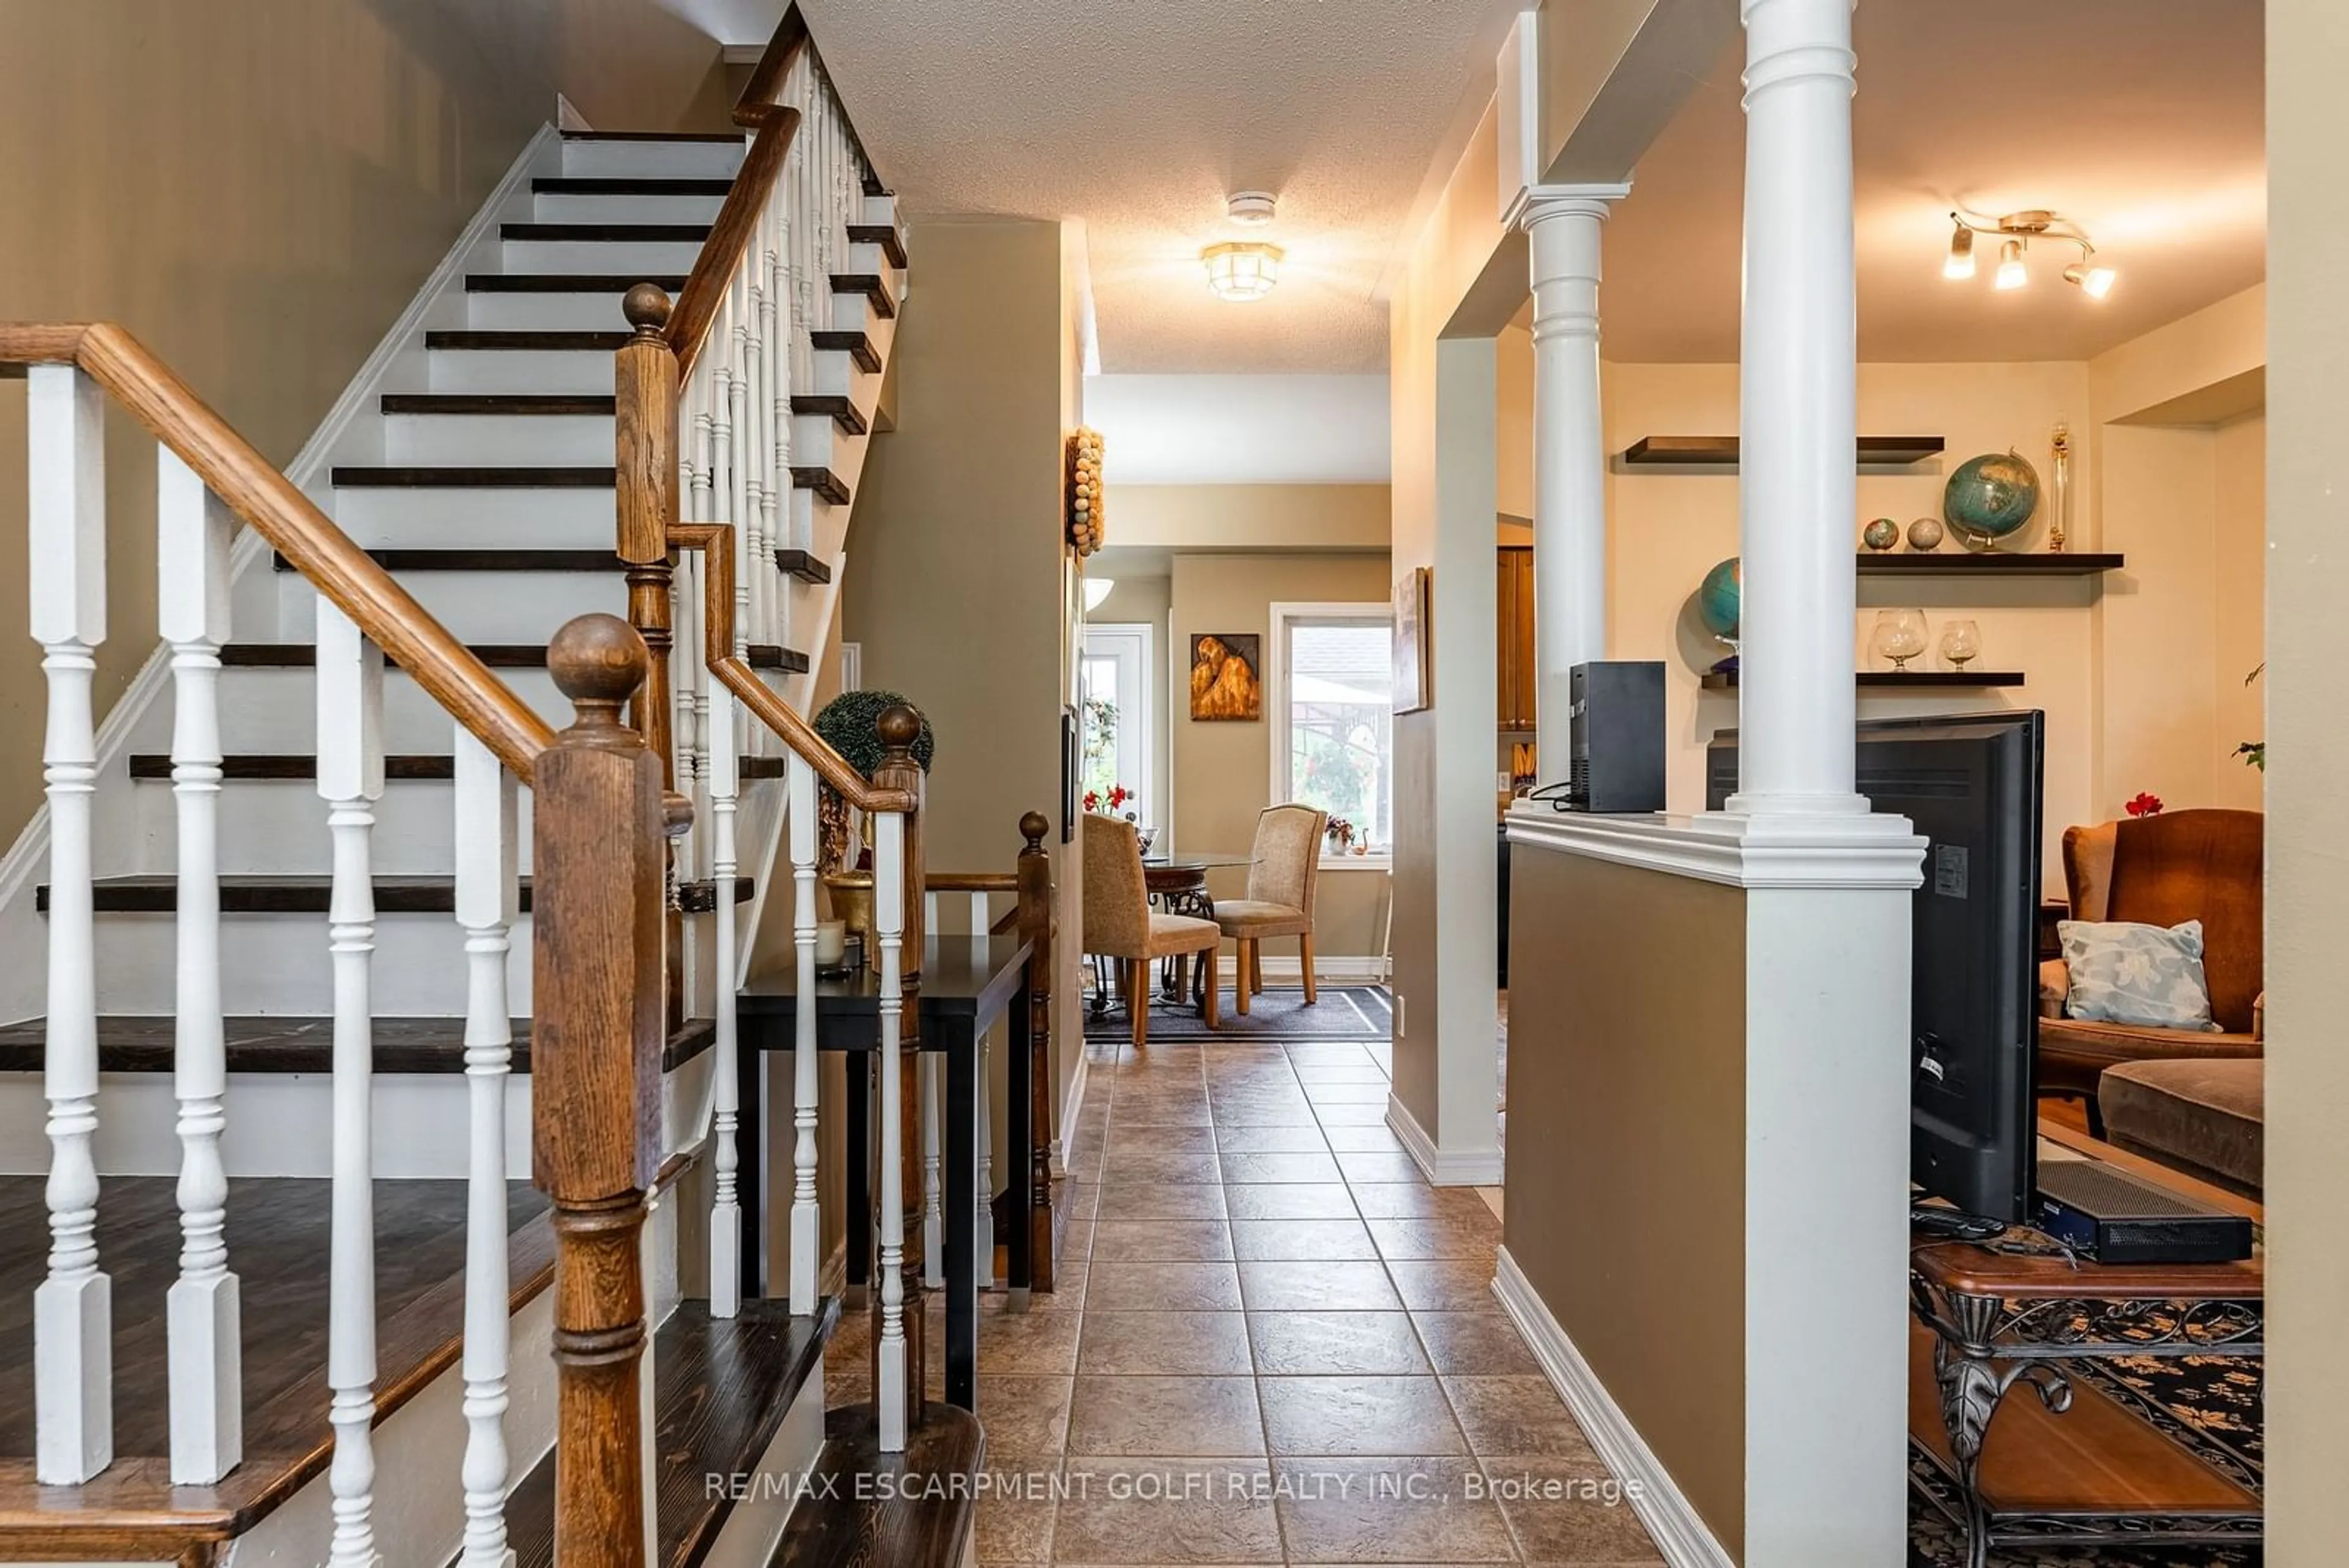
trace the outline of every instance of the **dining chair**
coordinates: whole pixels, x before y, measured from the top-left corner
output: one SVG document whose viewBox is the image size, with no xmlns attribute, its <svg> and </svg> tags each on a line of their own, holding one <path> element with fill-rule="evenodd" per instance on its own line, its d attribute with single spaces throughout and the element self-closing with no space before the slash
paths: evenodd
<svg viewBox="0 0 2349 1568">
<path fill-rule="evenodd" d="M 1203 1019 L 1209 1029 L 1217 1027 L 1216 959 L 1222 932 L 1214 921 L 1157 911 L 1150 909 L 1137 830 L 1133 824 L 1090 812 L 1082 816 L 1082 951 L 1115 959 L 1120 984 L 1132 1023 L 1132 1042 L 1136 1048 L 1146 1046 L 1151 991 L 1150 962 L 1156 959 L 1198 952 L 1204 966 Z"/>
<path fill-rule="evenodd" d="M 1262 992 L 1260 943 L 1265 939 L 1295 936 L 1299 940 L 1304 1000 L 1309 1005 L 1317 1001 L 1312 944 L 1313 915 L 1319 855 L 1328 822 L 1327 813 L 1293 802 L 1267 807 L 1258 815 L 1246 898 L 1215 904 L 1215 919 L 1220 932 L 1236 940 L 1235 990 L 1237 1010 L 1247 1013 L 1252 995 Z"/>
</svg>

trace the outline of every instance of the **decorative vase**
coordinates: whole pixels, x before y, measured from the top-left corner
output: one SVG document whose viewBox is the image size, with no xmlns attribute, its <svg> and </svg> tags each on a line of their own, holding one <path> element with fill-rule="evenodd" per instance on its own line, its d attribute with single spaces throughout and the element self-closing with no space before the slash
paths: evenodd
<svg viewBox="0 0 2349 1568">
<path fill-rule="evenodd" d="M 1905 673 L 1908 661 L 1924 653 L 1928 646 L 1926 618 L 1920 609 L 1881 609 L 1877 618 L 1872 642 L 1874 651 L 1890 661 L 1896 672 Z"/>
<path fill-rule="evenodd" d="M 844 923 L 847 931 L 859 937 L 862 951 L 869 955 L 874 950 L 872 935 L 874 917 L 874 875 L 868 871 L 833 871 L 820 877 L 829 896 L 833 917 Z"/>
<path fill-rule="evenodd" d="M 1899 525 L 1890 518 L 1879 517 L 1869 522 L 1865 527 L 1862 536 L 1863 542 L 1868 549 L 1880 552 L 1892 550 L 1901 538 Z"/>
<path fill-rule="evenodd" d="M 1981 632 L 1976 622 L 1970 618 L 1956 618 L 1944 623 L 1940 641 L 1940 653 L 1951 669 L 1962 671 L 1968 663 L 1982 654 Z"/>
<path fill-rule="evenodd" d="M 1944 524 L 1938 519 L 1930 517 L 1919 517 L 1909 524 L 1906 534 L 1912 551 L 1929 553 L 1936 549 L 1945 537 Z"/>
</svg>

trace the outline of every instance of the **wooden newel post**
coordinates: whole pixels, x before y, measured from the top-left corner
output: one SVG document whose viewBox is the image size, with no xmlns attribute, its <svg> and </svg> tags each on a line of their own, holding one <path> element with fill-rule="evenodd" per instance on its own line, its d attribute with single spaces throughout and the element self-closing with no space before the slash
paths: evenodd
<svg viewBox="0 0 2349 1568">
<path fill-rule="evenodd" d="M 663 334 L 672 308 L 668 297 L 657 286 L 642 282 L 626 292 L 622 308 L 636 335 L 616 352 L 615 368 L 616 554 L 626 568 L 628 619 L 646 645 L 649 670 L 630 707 L 630 722 L 662 763 L 664 784 L 674 784 L 670 658 L 673 641 L 673 574 L 668 527 L 678 519 L 676 493 L 678 377 L 676 358 Z"/>
<path fill-rule="evenodd" d="M 537 760 L 533 776 L 533 1180 L 552 1199 L 558 1251 L 553 1347 L 558 1379 L 555 1558 L 567 1568 L 644 1568 L 646 1543 L 639 1378 L 647 1330 L 640 1246 L 647 1189 L 658 1171 L 665 977 L 665 796 L 661 765 L 637 732 L 622 723 L 622 704 L 643 685 L 649 662 L 642 640 L 624 620 L 593 614 L 568 622 L 549 646 L 549 669 L 577 716 Z"/>
<path fill-rule="evenodd" d="M 1019 823 L 1025 843 L 1017 863 L 1017 915 L 1020 937 L 1031 944 L 1030 1021 L 1030 1148 L 1024 1152 L 1030 1168 L 1031 1210 L 1022 1221 L 1030 1225 L 1031 1290 L 1049 1293 L 1055 1290 L 1054 1239 L 1050 1159 L 1056 1082 L 1051 1052 L 1055 926 L 1051 862 L 1043 842 L 1051 826 L 1044 815 L 1030 811 Z"/>
<path fill-rule="evenodd" d="M 902 790 L 913 796 L 916 806 L 905 815 L 904 837 L 904 906 L 900 973 L 904 982 L 898 1084 L 879 1084 L 875 1100 L 879 1115 L 899 1117 L 900 1187 L 906 1212 L 902 1255 L 903 1306 L 907 1360 L 907 1426 L 918 1425 L 926 1409 L 926 1258 L 924 1231 L 915 1209 L 923 1194 L 924 1144 L 921 1100 L 921 1022 L 918 990 L 926 937 L 922 807 L 925 802 L 925 774 L 912 750 L 920 732 L 920 717 L 908 706 L 894 704 L 880 714 L 875 727 L 885 752 L 871 780 L 876 786 Z M 880 1343 L 880 1296 L 874 1295 L 875 1355 Z M 876 1396 L 881 1386 L 877 1361 L 874 1369 Z"/>
</svg>

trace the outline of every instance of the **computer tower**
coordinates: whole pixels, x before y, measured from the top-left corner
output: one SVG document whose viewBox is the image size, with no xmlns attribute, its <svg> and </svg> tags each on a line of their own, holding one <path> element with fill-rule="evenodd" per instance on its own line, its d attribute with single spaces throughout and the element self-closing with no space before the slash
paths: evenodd
<svg viewBox="0 0 2349 1568">
<path fill-rule="evenodd" d="M 1665 742 L 1664 664 L 1661 661 L 1618 661 L 1579 664 L 1570 670 L 1569 774 L 1564 803 L 1568 809 L 1599 813 L 1655 813 L 1665 809 Z"/>
</svg>

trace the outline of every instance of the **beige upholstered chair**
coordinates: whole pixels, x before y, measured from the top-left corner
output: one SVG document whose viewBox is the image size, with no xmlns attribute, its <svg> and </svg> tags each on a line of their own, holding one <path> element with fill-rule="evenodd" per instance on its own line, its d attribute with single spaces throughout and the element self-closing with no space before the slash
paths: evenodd
<svg viewBox="0 0 2349 1568">
<path fill-rule="evenodd" d="M 1319 856 L 1328 820 L 1327 814 L 1304 805 L 1288 804 L 1268 807 L 1259 815 L 1246 898 L 1216 904 L 1216 925 L 1237 943 L 1235 991 L 1237 1012 L 1247 1013 L 1251 995 L 1262 992 L 1260 943 L 1264 939 L 1294 936 L 1299 939 L 1305 1002 L 1317 1002 L 1312 945 L 1313 912 Z M 1212 970 L 1207 981 L 1213 991 Z"/>
<path fill-rule="evenodd" d="M 1146 1044 L 1151 981 L 1147 968 L 1154 959 L 1196 952 L 1205 966 L 1204 1020 L 1211 1030 L 1217 1025 L 1216 958 L 1221 934 L 1215 922 L 1154 911 L 1150 907 L 1135 825 L 1089 812 L 1082 818 L 1083 897 L 1082 903 L 1083 952 L 1103 954 L 1117 960 L 1120 982 L 1132 1022 L 1132 1042 L 1137 1048 Z"/>
</svg>

